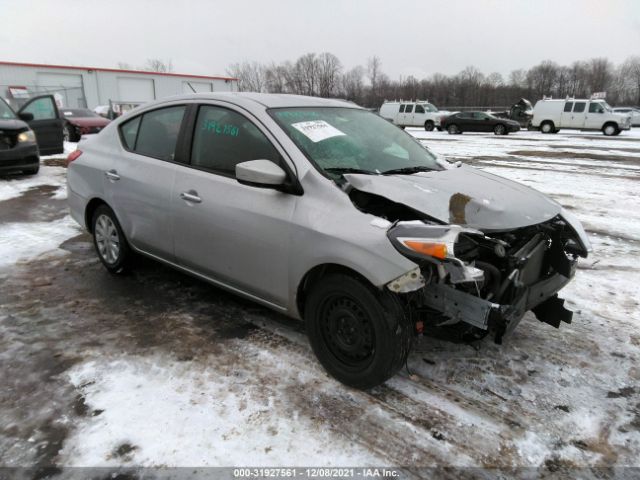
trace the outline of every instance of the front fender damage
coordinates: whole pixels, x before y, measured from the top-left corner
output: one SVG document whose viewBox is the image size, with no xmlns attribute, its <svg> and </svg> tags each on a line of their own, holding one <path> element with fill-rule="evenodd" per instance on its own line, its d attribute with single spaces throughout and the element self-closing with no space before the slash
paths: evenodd
<svg viewBox="0 0 640 480">
<path fill-rule="evenodd" d="M 577 260 L 576 245 L 583 247 L 585 257 L 589 247 L 576 231 L 575 222 L 569 223 L 559 216 L 542 224 L 506 232 L 492 232 L 490 236 L 482 232 L 454 225 L 429 225 L 419 221 L 396 222 L 387 230 L 387 235 L 398 251 L 417 263 L 418 267 L 386 284 L 389 290 L 404 297 L 411 312 L 424 326 L 424 331 L 455 327 L 474 331 L 473 337 L 478 339 L 492 331 L 497 344 L 514 330 L 527 311 L 531 310 L 540 321 L 558 328 L 562 322 L 571 323 L 573 313 L 564 307 L 564 301 L 558 297 L 558 292 L 574 277 Z M 425 257 L 407 249 L 403 240 L 419 238 L 445 243 L 449 253 L 446 258 Z"/>
</svg>

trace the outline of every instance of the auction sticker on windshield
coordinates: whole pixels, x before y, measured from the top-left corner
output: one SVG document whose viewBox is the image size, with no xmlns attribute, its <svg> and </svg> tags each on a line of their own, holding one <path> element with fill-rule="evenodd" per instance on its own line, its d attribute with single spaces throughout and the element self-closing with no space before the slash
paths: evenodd
<svg viewBox="0 0 640 480">
<path fill-rule="evenodd" d="M 329 138 L 346 135 L 345 133 L 340 131 L 323 120 L 316 120 L 312 121 L 308 121 L 295 123 L 291 125 L 298 130 L 315 143 L 316 143 Z"/>
</svg>

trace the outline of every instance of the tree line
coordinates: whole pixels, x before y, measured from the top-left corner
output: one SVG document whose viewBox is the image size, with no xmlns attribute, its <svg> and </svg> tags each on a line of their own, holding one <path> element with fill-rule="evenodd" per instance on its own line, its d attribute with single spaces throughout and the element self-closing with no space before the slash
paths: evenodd
<svg viewBox="0 0 640 480">
<path fill-rule="evenodd" d="M 415 99 L 428 100 L 440 107 L 507 107 L 524 97 L 535 103 L 544 96 L 587 98 L 594 92 L 607 92 L 606 100 L 613 105 L 640 105 L 640 56 L 633 56 L 617 66 L 605 58 L 595 58 L 566 65 L 560 65 L 548 59 L 528 69 L 519 69 L 511 71 L 507 78 L 497 71 L 486 75 L 474 66 L 469 66 L 454 76 L 437 73 L 421 80 L 411 75 L 394 81 L 383 71 L 380 58 L 376 56 L 370 57 L 364 66 L 359 65 L 347 70 L 333 53 L 319 53 L 308 53 L 293 61 L 264 64 L 257 62 L 243 62 L 230 65 L 226 73 L 238 79 L 239 90 L 275 93 L 288 93 L 333 98 L 342 98 L 366 107 L 377 108 L 387 99 Z"/>
</svg>

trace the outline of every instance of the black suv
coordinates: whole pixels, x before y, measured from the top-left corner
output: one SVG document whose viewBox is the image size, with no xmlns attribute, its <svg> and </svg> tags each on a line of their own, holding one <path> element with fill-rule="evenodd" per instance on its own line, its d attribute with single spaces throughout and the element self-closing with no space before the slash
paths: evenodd
<svg viewBox="0 0 640 480">
<path fill-rule="evenodd" d="M 52 95 L 31 98 L 17 113 L 0 97 L 0 173 L 19 171 L 29 174 L 36 174 L 39 169 L 39 154 L 47 155 L 63 153 L 63 141 L 62 120 L 54 99 Z"/>
</svg>

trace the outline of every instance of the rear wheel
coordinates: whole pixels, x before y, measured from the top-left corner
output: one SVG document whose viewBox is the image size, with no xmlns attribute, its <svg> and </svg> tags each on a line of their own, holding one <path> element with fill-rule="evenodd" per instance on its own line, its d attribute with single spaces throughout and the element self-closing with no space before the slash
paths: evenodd
<svg viewBox="0 0 640 480">
<path fill-rule="evenodd" d="M 546 121 L 541 124 L 540 129 L 541 132 L 546 134 L 555 133 L 555 126 L 553 122 L 549 121 Z"/>
<path fill-rule="evenodd" d="M 448 134 L 460 134 L 461 132 L 456 124 L 452 124 L 447 127 Z"/>
<path fill-rule="evenodd" d="M 66 124 L 63 130 L 63 138 L 65 142 L 77 142 L 78 140 L 77 135 L 74 128 L 69 124 Z"/>
<path fill-rule="evenodd" d="M 499 124 L 494 127 L 494 134 L 497 135 L 506 135 L 507 131 L 504 125 L 500 124 Z"/>
<path fill-rule="evenodd" d="M 435 125 L 433 121 L 429 120 L 425 122 L 424 127 L 426 131 L 433 131 L 435 127 Z"/>
<path fill-rule="evenodd" d="M 129 264 L 132 254 L 123 233 L 118 221 L 112 209 L 103 204 L 98 207 L 94 213 L 92 221 L 92 227 L 94 246 L 99 258 L 107 270 L 111 273 L 120 273 L 124 271 Z"/>
<path fill-rule="evenodd" d="M 604 125 L 602 131 L 605 136 L 613 136 L 620 132 L 618 128 L 617 125 L 616 125 L 612 123 L 609 123 Z"/>
<path fill-rule="evenodd" d="M 304 314 L 311 345 L 315 354 L 322 365 L 331 375 L 344 384 L 357 388 L 366 389 L 380 384 L 394 375 L 404 364 L 410 349 L 413 332 L 400 304 L 389 292 L 377 292 L 356 278 L 342 274 L 329 274 L 313 287 L 307 299 Z"/>
</svg>

